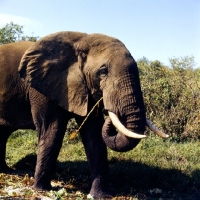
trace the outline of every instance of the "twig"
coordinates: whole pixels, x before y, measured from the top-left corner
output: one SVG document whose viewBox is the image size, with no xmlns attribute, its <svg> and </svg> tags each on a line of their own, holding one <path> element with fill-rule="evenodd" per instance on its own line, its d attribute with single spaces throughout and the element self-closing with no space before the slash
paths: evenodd
<svg viewBox="0 0 200 200">
<path fill-rule="evenodd" d="M 92 108 L 89 113 L 88 113 L 86 117 L 81 124 L 78 129 L 71 133 L 70 135 L 70 139 L 76 138 L 75 137 L 78 133 L 88 118 L 95 108 L 100 102 L 103 98 L 104 97 L 101 97 Z"/>
</svg>

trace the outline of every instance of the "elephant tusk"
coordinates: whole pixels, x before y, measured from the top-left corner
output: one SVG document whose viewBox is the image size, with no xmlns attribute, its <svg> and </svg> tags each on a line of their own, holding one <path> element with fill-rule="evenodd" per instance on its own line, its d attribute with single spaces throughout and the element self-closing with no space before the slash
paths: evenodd
<svg viewBox="0 0 200 200">
<path fill-rule="evenodd" d="M 164 133 L 152 124 L 150 120 L 148 119 L 146 119 L 146 124 L 149 129 L 158 135 L 164 138 L 168 138 L 169 136 L 169 135 Z"/>
<path fill-rule="evenodd" d="M 120 131 L 120 132 L 128 137 L 134 138 L 137 139 L 141 139 L 146 138 L 146 135 L 144 135 L 138 134 L 129 130 L 125 128 L 123 124 L 122 124 L 117 116 L 117 115 L 112 112 L 108 111 L 109 116 L 113 124 L 118 131 Z"/>
</svg>

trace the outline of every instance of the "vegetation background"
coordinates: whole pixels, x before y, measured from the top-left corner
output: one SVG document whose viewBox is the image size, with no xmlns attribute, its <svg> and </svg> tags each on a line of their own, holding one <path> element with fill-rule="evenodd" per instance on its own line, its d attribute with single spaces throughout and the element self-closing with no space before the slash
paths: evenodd
<svg viewBox="0 0 200 200">
<path fill-rule="evenodd" d="M 165 66 L 159 61 L 151 61 L 144 57 L 137 61 L 139 70 L 142 90 L 146 107 L 147 115 L 154 124 L 165 132 L 172 136 L 166 140 L 153 135 L 148 129 L 145 133 L 149 135 L 149 138 L 141 141 L 139 145 L 133 150 L 127 153 L 117 153 L 108 149 L 108 153 L 110 169 L 110 176 L 109 180 L 111 189 L 115 195 L 115 199 L 200 199 L 200 115 L 200 68 L 195 68 L 195 61 L 194 57 L 188 56 L 189 57 L 170 58 L 170 66 Z M 83 147 L 78 134 L 75 139 L 70 140 L 70 133 L 77 129 L 76 121 L 71 120 L 68 125 L 62 148 L 58 160 L 57 171 L 52 182 L 55 190 L 48 193 L 38 193 L 32 190 L 28 187 L 33 183 L 33 176 L 36 159 L 37 149 L 37 135 L 34 131 L 28 130 L 19 130 L 12 134 L 8 141 L 6 158 L 8 165 L 16 169 L 16 175 L 12 175 L 0 174 L 0 196 L 28 198 L 42 198 L 44 195 L 54 199 L 86 199 L 90 186 L 89 172 Z M 23 35 L 23 27 L 12 22 L 0 29 L 0 45 L 2 44 L 24 40 L 36 41 L 39 37 L 27 36 Z M 19 189 L 23 187 L 23 192 Z"/>
</svg>

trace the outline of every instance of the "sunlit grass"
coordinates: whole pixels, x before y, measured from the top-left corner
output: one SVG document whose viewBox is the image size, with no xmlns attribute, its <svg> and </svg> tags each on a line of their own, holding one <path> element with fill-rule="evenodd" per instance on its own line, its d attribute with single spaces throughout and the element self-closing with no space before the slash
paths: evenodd
<svg viewBox="0 0 200 200">
<path fill-rule="evenodd" d="M 110 172 L 109 181 L 109 186 L 116 196 L 121 197 L 129 197 L 141 199 L 144 199 L 151 196 L 168 197 L 183 197 L 187 199 L 192 199 L 192 195 L 200 188 L 200 141 L 195 141 L 180 143 L 172 142 L 170 139 L 164 140 L 158 137 L 149 137 L 148 139 L 142 140 L 136 148 L 131 151 L 124 153 L 118 153 L 108 149 L 108 155 Z M 69 136 L 67 134 L 64 139 L 63 145 L 59 155 L 56 174 L 54 175 L 53 180 L 61 188 L 65 188 L 67 195 L 77 196 L 77 194 L 84 199 L 89 191 L 90 187 L 90 176 L 83 145 L 79 139 L 69 140 Z M 21 175 L 22 181 L 27 173 L 31 176 L 33 176 L 36 159 L 37 147 L 37 134 L 33 131 L 24 131 L 19 130 L 10 137 L 8 142 L 6 159 L 9 166 L 16 168 L 17 174 Z M 149 191 L 156 191 L 155 188 L 161 189 L 162 193 L 158 194 Z M 11 183 L 10 178 L 8 182 Z"/>
</svg>

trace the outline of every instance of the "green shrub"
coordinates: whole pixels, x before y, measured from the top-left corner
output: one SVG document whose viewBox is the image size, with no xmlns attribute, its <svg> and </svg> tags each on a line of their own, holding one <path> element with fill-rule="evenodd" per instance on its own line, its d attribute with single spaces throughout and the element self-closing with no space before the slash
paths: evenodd
<svg viewBox="0 0 200 200">
<path fill-rule="evenodd" d="M 176 58 L 170 59 L 171 66 L 169 67 L 165 66 L 158 61 L 149 61 L 144 58 L 138 61 L 138 65 L 140 74 L 141 85 L 143 92 L 144 100 L 146 105 L 147 117 L 151 119 L 154 123 L 164 131 L 169 134 L 173 136 L 173 139 L 180 141 L 181 140 L 196 139 L 200 138 L 200 79 L 200 69 L 193 69 L 194 63 L 193 57 L 185 57 L 183 58 Z"/>
</svg>

